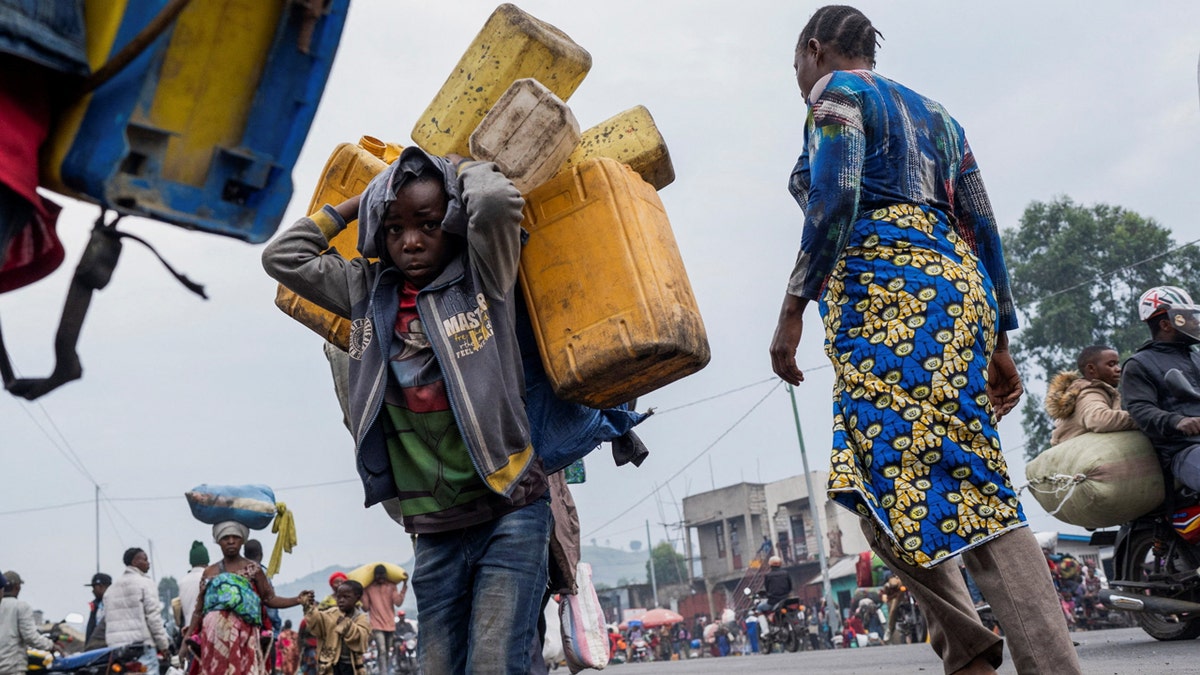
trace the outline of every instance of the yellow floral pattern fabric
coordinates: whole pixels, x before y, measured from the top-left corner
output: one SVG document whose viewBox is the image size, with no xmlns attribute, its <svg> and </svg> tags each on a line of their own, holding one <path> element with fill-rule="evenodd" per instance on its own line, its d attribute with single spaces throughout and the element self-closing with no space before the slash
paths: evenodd
<svg viewBox="0 0 1200 675">
<path fill-rule="evenodd" d="M 829 490 L 832 499 L 875 522 L 905 562 L 929 567 L 1025 522 L 1009 477 L 986 388 L 988 363 L 997 335 L 997 310 L 993 287 L 978 260 L 941 213 L 929 207 L 897 205 L 876 210 L 860 218 L 826 285 L 820 304 L 826 331 L 825 349 L 836 371 L 833 399 L 834 428 Z"/>
</svg>

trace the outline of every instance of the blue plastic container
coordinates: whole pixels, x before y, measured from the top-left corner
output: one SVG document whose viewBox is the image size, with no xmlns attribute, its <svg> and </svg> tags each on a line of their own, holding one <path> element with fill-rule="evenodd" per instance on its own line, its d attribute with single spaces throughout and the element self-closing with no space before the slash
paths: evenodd
<svg viewBox="0 0 1200 675">
<path fill-rule="evenodd" d="M 65 113 L 53 131 L 43 156 L 43 183 L 49 188 L 126 213 L 257 243 L 267 240 L 277 228 L 293 191 L 291 172 L 306 137 L 329 74 L 346 16 L 349 0 L 331 0 L 325 12 L 311 18 L 300 5 L 280 0 L 208 0 L 189 4 L 170 27 L 121 72 Z M 89 61 L 96 70 L 137 35 L 166 4 L 166 0 L 90 0 L 85 4 Z"/>
</svg>

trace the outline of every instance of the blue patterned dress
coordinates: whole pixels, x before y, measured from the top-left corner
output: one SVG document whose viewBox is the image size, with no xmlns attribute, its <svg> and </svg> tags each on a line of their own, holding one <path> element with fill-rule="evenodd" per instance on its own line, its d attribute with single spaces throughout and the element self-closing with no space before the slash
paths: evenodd
<svg viewBox="0 0 1200 675">
<path fill-rule="evenodd" d="M 975 161 L 960 126 L 939 104 L 870 71 L 836 71 L 815 89 L 806 124 L 807 143 L 788 185 L 806 214 L 800 252 L 787 292 L 818 301 L 826 330 L 825 350 L 836 371 L 833 399 L 834 435 L 828 491 L 832 499 L 873 521 L 905 562 L 929 567 L 1025 522 L 1009 477 L 986 388 L 987 368 L 999 331 L 1015 329 L 1016 323 L 998 231 Z"/>
</svg>

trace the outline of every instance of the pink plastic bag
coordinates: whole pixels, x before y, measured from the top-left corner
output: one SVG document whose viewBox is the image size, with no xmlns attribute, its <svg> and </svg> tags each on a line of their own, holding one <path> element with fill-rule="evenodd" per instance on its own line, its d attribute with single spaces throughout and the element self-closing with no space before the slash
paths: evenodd
<svg viewBox="0 0 1200 675">
<path fill-rule="evenodd" d="M 565 657 L 569 670 L 573 674 L 585 669 L 603 669 L 609 662 L 609 644 L 603 612 L 593 584 L 590 564 L 579 562 L 576 571 L 577 591 L 575 595 L 565 595 L 559 607 Z"/>
</svg>

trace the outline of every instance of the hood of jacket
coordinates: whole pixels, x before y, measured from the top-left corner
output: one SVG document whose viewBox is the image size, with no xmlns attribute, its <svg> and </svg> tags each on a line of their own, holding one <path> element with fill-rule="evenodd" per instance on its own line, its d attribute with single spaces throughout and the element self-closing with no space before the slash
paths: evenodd
<svg viewBox="0 0 1200 675">
<path fill-rule="evenodd" d="M 360 253 L 366 258 L 380 258 L 383 251 L 380 241 L 380 228 L 385 214 L 402 186 L 413 178 L 432 172 L 439 176 L 448 198 L 446 214 L 442 222 L 442 230 L 465 238 L 467 231 L 467 217 L 463 205 L 463 196 L 454 165 L 443 157 L 432 155 L 415 146 L 410 146 L 401 152 L 400 156 L 372 180 L 364 192 L 360 202 L 358 217 L 359 226 L 357 246 Z"/>
<path fill-rule="evenodd" d="M 1050 381 L 1044 401 L 1044 408 L 1051 418 L 1058 420 L 1068 418 L 1073 414 L 1077 400 L 1082 387 L 1077 384 L 1085 381 L 1078 371 L 1071 370 L 1058 372 Z"/>
</svg>

